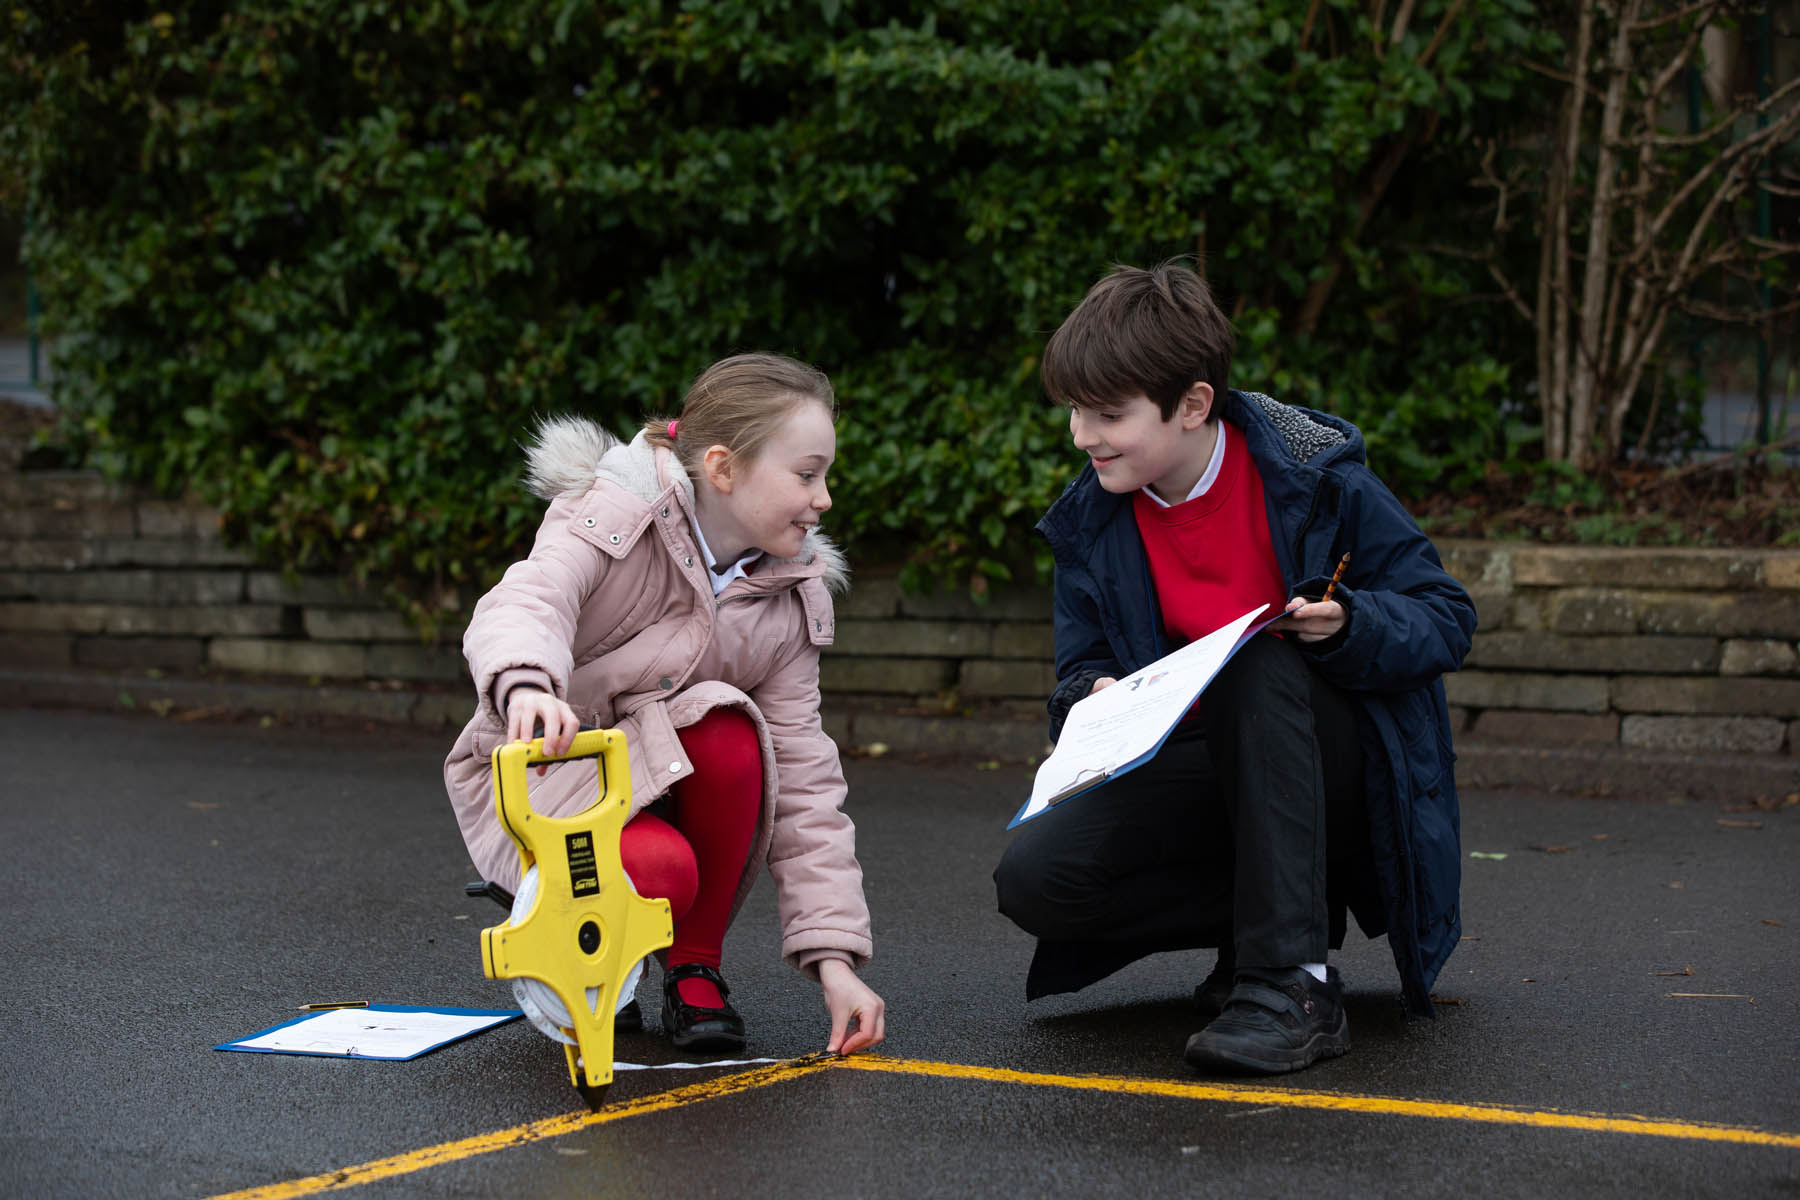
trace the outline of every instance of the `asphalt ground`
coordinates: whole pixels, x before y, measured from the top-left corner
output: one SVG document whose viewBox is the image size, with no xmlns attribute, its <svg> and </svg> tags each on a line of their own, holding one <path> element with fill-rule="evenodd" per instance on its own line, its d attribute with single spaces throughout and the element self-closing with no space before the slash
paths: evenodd
<svg viewBox="0 0 1800 1200">
<path fill-rule="evenodd" d="M 405 1063 L 214 1052 L 321 999 L 471 1007 L 510 1006 L 507 986 L 482 977 L 478 936 L 502 911 L 460 892 L 471 873 L 438 778 L 444 738 L 0 708 L 7 927 L 0 1029 L 0 1195 L 25 1197 L 298 1196 L 346 1189 L 365 1197 L 1314 1195 L 1800 1196 L 1800 811 L 1513 792 L 1464 794 L 1464 846 L 1465 860 L 1465 939 L 1438 982 L 1439 1020 L 1404 1022 L 1384 941 L 1353 938 L 1342 955 L 1354 1049 L 1345 1057 L 1280 1080 L 1202 1078 L 1182 1063 L 1193 986 L 1211 965 L 1208 952 L 1156 956 L 1078 995 L 1024 1003 L 1029 941 L 994 911 L 990 873 L 1029 781 L 1023 769 L 871 758 L 848 763 L 878 954 L 865 976 L 889 1003 L 887 1043 L 853 1060 L 818 1059 L 828 1027 L 816 987 L 780 963 L 771 889 L 760 883 L 727 942 L 725 969 L 764 1067 L 622 1072 L 592 1108 L 570 1086 L 560 1050 L 520 1021 Z M 620 1037 L 619 1059 L 661 1064 L 684 1058 L 658 1037 L 653 1003 L 648 1033 Z"/>
</svg>

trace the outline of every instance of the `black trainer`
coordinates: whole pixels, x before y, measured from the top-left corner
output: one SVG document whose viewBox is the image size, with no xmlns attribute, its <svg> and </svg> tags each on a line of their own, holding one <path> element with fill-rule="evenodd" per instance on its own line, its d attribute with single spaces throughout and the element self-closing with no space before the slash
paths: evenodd
<svg viewBox="0 0 1800 1200">
<path fill-rule="evenodd" d="M 1327 968 L 1329 978 L 1321 983 L 1303 968 L 1270 971 L 1240 970 L 1222 1014 L 1189 1039 L 1185 1051 L 1186 1062 L 1198 1069 L 1236 1073 L 1277 1074 L 1300 1070 L 1319 1060 L 1344 1054 L 1350 1046 L 1347 1022 L 1342 1003 L 1342 980 L 1335 968 Z"/>
<path fill-rule="evenodd" d="M 1219 949 L 1217 961 L 1211 971 L 1195 989 L 1193 999 L 1196 1010 L 1208 1021 L 1218 1016 L 1224 1009 L 1234 985 L 1235 970 L 1234 947 L 1224 946 Z"/>
</svg>

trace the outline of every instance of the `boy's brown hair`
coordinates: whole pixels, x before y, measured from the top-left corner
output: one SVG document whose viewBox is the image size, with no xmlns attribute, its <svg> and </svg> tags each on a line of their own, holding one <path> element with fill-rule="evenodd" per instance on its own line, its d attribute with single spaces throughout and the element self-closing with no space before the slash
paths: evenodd
<svg viewBox="0 0 1800 1200">
<path fill-rule="evenodd" d="M 1209 383 L 1216 397 L 1224 396 L 1236 333 L 1199 273 L 1178 259 L 1147 269 L 1120 265 L 1095 284 L 1049 339 L 1042 358 L 1041 375 L 1046 392 L 1055 403 L 1077 407 L 1109 404 L 1140 393 L 1157 405 L 1165 421 L 1173 416 L 1183 395 L 1195 381 Z"/>
</svg>

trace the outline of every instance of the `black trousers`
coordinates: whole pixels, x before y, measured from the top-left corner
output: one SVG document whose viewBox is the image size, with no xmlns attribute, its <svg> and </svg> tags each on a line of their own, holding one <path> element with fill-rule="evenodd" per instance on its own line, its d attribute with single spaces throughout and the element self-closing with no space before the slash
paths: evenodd
<svg viewBox="0 0 1800 1200">
<path fill-rule="evenodd" d="M 1258 634 L 1237 653 L 1203 694 L 1203 715 L 1184 722 L 1151 761 L 1111 783 L 1066 801 L 1023 827 L 994 872 L 1000 911 L 1041 941 L 1027 994 L 1075 990 L 1150 952 L 1195 947 L 1232 946 L 1239 966 L 1281 967 L 1320 961 L 1344 940 L 1346 908 L 1378 910 L 1354 707 L 1345 695 L 1322 679 L 1291 640 Z"/>
</svg>

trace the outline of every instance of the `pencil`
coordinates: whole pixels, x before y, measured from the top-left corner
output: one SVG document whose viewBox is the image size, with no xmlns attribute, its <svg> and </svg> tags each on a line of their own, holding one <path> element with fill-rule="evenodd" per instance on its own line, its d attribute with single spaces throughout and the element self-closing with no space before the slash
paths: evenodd
<svg viewBox="0 0 1800 1200">
<path fill-rule="evenodd" d="M 1329 602 L 1350 560 L 1350 554 L 1347 552 L 1341 557 L 1319 603 Z"/>
</svg>

